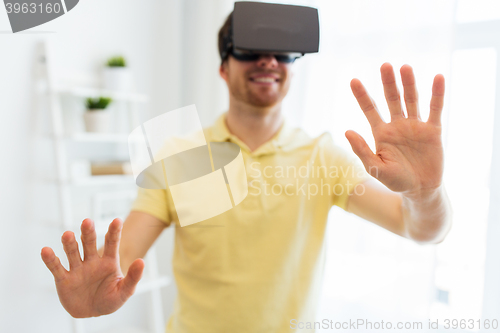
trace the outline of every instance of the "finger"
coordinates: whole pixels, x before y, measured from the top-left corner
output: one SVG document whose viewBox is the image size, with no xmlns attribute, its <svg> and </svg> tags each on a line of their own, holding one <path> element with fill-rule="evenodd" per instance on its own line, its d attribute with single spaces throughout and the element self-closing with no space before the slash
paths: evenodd
<svg viewBox="0 0 500 333">
<path fill-rule="evenodd" d="M 121 235 L 122 226 L 122 222 L 118 217 L 111 222 L 109 226 L 108 231 L 105 236 L 105 244 L 103 253 L 103 257 L 107 256 L 111 258 L 119 258 L 119 246 Z"/>
<path fill-rule="evenodd" d="M 95 226 L 94 222 L 90 219 L 84 219 L 81 225 L 81 238 L 84 254 L 84 260 L 89 260 L 93 258 L 97 258 L 98 254 L 96 244 L 96 235 Z"/>
<path fill-rule="evenodd" d="M 445 83 L 444 77 L 441 73 L 435 76 L 432 88 L 432 95 L 430 105 L 430 112 L 428 122 L 433 124 L 437 126 L 441 126 L 441 115 L 444 103 Z"/>
<path fill-rule="evenodd" d="M 82 262 L 79 251 L 78 247 L 78 243 L 77 243 L 73 232 L 69 231 L 66 231 L 61 238 L 63 245 L 64 250 L 68 258 L 69 265 L 70 267 L 70 271 L 75 268 L 81 266 Z"/>
<path fill-rule="evenodd" d="M 136 285 L 140 281 L 145 265 L 143 259 L 138 258 L 133 262 L 129 268 L 126 276 L 122 281 L 121 287 L 122 292 L 128 297 L 129 297 L 134 293 Z"/>
<path fill-rule="evenodd" d="M 400 70 L 403 85 L 404 89 L 404 96 L 407 113 L 409 118 L 416 118 L 421 120 L 420 115 L 418 103 L 418 93 L 415 82 L 415 79 L 412 67 L 408 65 L 403 65 Z"/>
<path fill-rule="evenodd" d="M 388 63 L 384 63 L 380 68 L 382 81 L 384 88 L 384 92 L 387 103 L 390 111 L 391 117 L 391 121 L 396 119 L 400 119 L 405 116 L 401 103 L 400 95 L 399 91 L 397 87 L 394 73 L 392 65 Z"/>
<path fill-rule="evenodd" d="M 350 85 L 351 85 L 351 89 L 359 105 L 363 111 L 370 124 L 372 129 L 384 122 L 381 117 L 375 104 L 375 103 L 368 94 L 365 89 L 361 82 L 357 79 L 352 79 Z"/>
<path fill-rule="evenodd" d="M 55 255 L 53 250 L 49 247 L 44 247 L 41 251 L 41 255 L 42 259 L 47 267 L 53 275 L 56 283 L 57 283 L 65 279 L 68 272 L 62 265 L 58 257 Z"/>
<path fill-rule="evenodd" d="M 366 142 L 359 134 L 351 130 L 347 130 L 345 135 L 349 142 L 355 154 L 359 157 L 362 162 L 364 166 L 366 171 L 370 173 L 372 170 L 376 170 L 378 166 L 378 160 L 376 155 L 372 151 L 369 147 Z"/>
</svg>

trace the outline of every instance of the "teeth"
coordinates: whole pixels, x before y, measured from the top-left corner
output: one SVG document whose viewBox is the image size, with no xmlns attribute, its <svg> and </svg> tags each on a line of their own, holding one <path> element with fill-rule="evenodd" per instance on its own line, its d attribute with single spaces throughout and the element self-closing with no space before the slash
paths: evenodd
<svg viewBox="0 0 500 333">
<path fill-rule="evenodd" d="M 275 79 L 270 77 L 261 77 L 260 78 L 256 78 L 253 80 L 257 82 L 261 82 L 270 83 L 275 82 Z"/>
</svg>

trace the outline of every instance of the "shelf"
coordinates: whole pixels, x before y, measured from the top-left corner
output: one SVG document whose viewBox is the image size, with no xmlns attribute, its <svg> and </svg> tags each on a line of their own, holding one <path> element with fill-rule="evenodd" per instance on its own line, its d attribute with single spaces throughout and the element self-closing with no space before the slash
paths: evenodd
<svg viewBox="0 0 500 333">
<path fill-rule="evenodd" d="M 70 183 L 76 186 L 90 186 L 113 185 L 119 185 L 124 184 L 135 185 L 135 181 L 133 175 L 102 175 L 98 176 L 94 176 L 84 177 L 77 179 L 73 179 Z"/>
<path fill-rule="evenodd" d="M 167 276 L 163 276 L 155 279 L 141 279 L 136 287 L 135 293 L 134 294 L 136 295 L 159 288 L 169 285 L 171 283 L 171 279 Z M 124 275 L 127 272 L 123 272 Z"/>
<path fill-rule="evenodd" d="M 52 183 L 64 184 L 83 187 L 88 186 L 120 185 L 136 185 L 133 175 L 99 175 L 97 176 L 92 176 L 77 178 L 72 178 L 67 181 L 61 180 L 54 178 L 46 178 L 46 181 Z"/>
<path fill-rule="evenodd" d="M 117 327 L 119 328 L 108 329 L 104 331 L 100 332 L 101 333 L 153 333 L 153 331 L 142 328 L 132 327 Z"/>
<path fill-rule="evenodd" d="M 111 329 L 106 329 L 105 331 L 99 332 L 102 333 L 152 333 L 152 331 L 141 328 L 133 327 L 119 327 Z"/>
<path fill-rule="evenodd" d="M 52 130 L 47 133 L 53 146 L 55 173 L 44 180 L 57 186 L 60 209 L 60 228 L 78 230 L 73 212 L 74 204 L 72 197 L 77 192 L 84 192 L 90 204 L 85 214 L 91 213 L 97 217 L 108 216 L 112 213 L 126 212 L 129 208 L 129 201 L 136 195 L 137 187 L 134 176 L 127 174 L 120 174 L 91 176 L 88 167 L 91 157 L 97 153 L 105 154 L 106 159 L 111 158 L 110 148 L 127 148 L 122 145 L 128 143 L 128 128 L 140 123 L 140 110 L 146 105 L 138 103 L 145 103 L 150 101 L 149 95 L 141 93 L 95 88 L 98 81 L 89 72 L 81 72 L 80 77 L 75 75 L 76 71 L 68 71 L 60 81 L 56 82 L 51 67 L 57 64 L 51 60 L 49 49 L 51 44 L 45 41 L 40 49 L 38 69 L 45 82 L 38 88 L 37 93 L 47 95 L 49 103 L 49 113 Z M 123 319 L 116 327 L 104 329 L 102 333 L 156 333 L 164 331 L 163 308 L 160 288 L 169 285 L 174 279 L 167 276 L 158 276 L 156 253 L 153 247 L 151 257 L 146 257 L 148 270 L 136 287 L 135 294 L 148 293 L 146 299 L 150 299 L 153 311 L 151 328 L 128 325 Z M 84 107 L 82 103 L 86 98 L 94 98 L 99 96 L 108 97 L 117 103 L 116 109 L 111 111 L 117 124 L 116 129 L 126 133 L 101 133 L 85 132 L 81 126 L 70 130 L 77 119 L 76 111 L 80 112 Z M 72 319 L 74 325 L 70 332 L 89 333 L 81 319 Z M 95 221 L 98 234 L 104 236 L 112 220 L 107 221 Z M 53 282 L 49 287 L 52 294 L 57 292 Z M 98 145 L 107 146 L 100 151 L 94 151 Z M 69 267 L 67 259 L 61 257 L 64 266 Z M 72 154 L 73 150 L 81 148 L 81 154 Z M 106 322 L 104 318 L 95 320 Z M 107 211 L 109 205 L 112 211 Z M 78 159 L 83 160 L 79 165 Z M 82 132 L 75 132 L 77 128 Z M 126 113 L 121 112 L 122 108 Z"/>
<path fill-rule="evenodd" d="M 89 133 L 83 132 L 81 133 L 76 133 L 65 137 L 66 139 L 79 142 L 111 142 L 128 143 L 128 135 L 119 133 Z"/>
<path fill-rule="evenodd" d="M 124 92 L 93 88 L 85 87 L 64 87 L 60 86 L 55 88 L 56 92 L 64 94 L 68 94 L 73 96 L 84 97 L 92 97 L 103 96 L 110 97 L 115 100 L 145 103 L 149 101 L 148 95 L 139 93 L 131 92 Z"/>
</svg>

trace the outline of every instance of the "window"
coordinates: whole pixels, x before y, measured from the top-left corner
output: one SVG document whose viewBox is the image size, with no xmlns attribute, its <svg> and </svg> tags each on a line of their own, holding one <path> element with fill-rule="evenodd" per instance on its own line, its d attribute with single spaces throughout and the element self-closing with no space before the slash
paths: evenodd
<svg viewBox="0 0 500 333">
<path fill-rule="evenodd" d="M 496 82 L 499 73 L 497 62 L 500 46 L 500 10 L 496 1 L 418 1 L 403 4 L 399 1 L 371 1 L 336 2 L 323 0 L 315 2 L 320 10 L 321 28 L 321 52 L 298 61 L 296 78 L 290 96 L 301 95 L 304 101 L 285 100 L 285 108 L 292 123 L 301 124 L 312 136 L 328 130 L 338 145 L 351 152 L 351 148 L 344 136 L 346 130 L 353 129 L 363 136 L 371 148 L 375 150 L 371 129 L 350 90 L 349 83 L 354 76 L 360 79 L 376 102 L 385 120 L 390 121 L 378 70 L 384 62 L 392 62 L 400 88 L 399 68 L 407 62 L 414 68 L 419 94 L 422 119 L 427 121 L 433 76 L 439 73 L 445 74 L 447 97 L 443 114 L 443 140 L 445 148 L 445 185 L 454 209 L 454 226 L 444 243 L 434 246 L 421 246 L 338 209 L 332 210 L 327 235 L 326 262 L 323 292 L 318 319 L 329 318 L 341 321 L 360 318 L 378 320 L 419 320 L 425 323 L 431 318 L 481 319 L 485 314 L 485 304 L 489 304 L 489 313 L 500 313 L 499 305 L 488 298 L 500 297 L 500 271 L 497 267 L 500 260 L 500 246 L 494 247 L 500 237 L 500 226 L 493 221 L 493 216 L 500 216 L 498 205 L 490 205 L 492 195 L 500 196 L 500 183 L 492 185 L 492 164 L 500 166 L 500 157 L 494 154 L 494 130 L 500 122 L 494 116 L 499 93 Z"/>
</svg>

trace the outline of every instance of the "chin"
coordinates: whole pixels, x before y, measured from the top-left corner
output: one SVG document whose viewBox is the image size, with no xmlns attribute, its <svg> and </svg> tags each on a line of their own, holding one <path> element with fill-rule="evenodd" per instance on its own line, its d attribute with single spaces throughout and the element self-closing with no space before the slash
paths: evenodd
<svg viewBox="0 0 500 333">
<path fill-rule="evenodd" d="M 253 106 L 258 107 L 272 107 L 279 103 L 278 102 L 277 100 L 270 101 L 268 100 L 250 100 L 249 103 L 250 104 Z"/>
<path fill-rule="evenodd" d="M 275 95 L 273 96 L 261 96 L 263 95 L 257 96 L 253 95 L 249 95 L 247 99 L 248 103 L 254 106 L 261 107 L 271 107 L 281 102 L 282 99 Z"/>
</svg>

